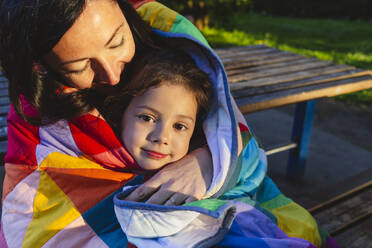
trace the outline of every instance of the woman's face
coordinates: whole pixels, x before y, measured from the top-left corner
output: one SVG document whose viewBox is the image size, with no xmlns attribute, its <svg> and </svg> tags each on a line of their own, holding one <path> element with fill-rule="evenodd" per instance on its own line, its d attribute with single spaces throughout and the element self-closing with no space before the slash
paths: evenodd
<svg viewBox="0 0 372 248">
<path fill-rule="evenodd" d="M 135 46 L 132 34 L 127 22 L 117 2 L 110 0 L 87 0 L 86 6 L 82 13 L 71 27 L 63 36 L 53 49 L 44 58 L 46 63 L 53 69 L 63 76 L 69 85 L 75 88 L 80 89 L 88 88 L 95 84 L 105 84 L 114 85 L 118 83 L 122 72 L 126 64 L 133 58 L 135 51 Z"/>
</svg>

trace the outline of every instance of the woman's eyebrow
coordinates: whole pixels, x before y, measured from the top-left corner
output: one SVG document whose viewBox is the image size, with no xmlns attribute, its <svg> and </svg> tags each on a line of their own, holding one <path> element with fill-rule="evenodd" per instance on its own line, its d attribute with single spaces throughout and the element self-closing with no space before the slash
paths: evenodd
<svg viewBox="0 0 372 248">
<path fill-rule="evenodd" d="M 115 37 L 120 28 L 124 25 L 124 22 L 120 24 L 116 29 L 108 41 L 106 42 L 105 47 L 109 45 L 114 37 Z"/>
<path fill-rule="evenodd" d="M 104 46 L 107 47 L 110 43 L 112 40 L 116 35 L 119 30 L 124 24 L 124 22 L 118 26 L 110 38 L 106 43 Z M 81 59 L 72 60 L 61 63 L 61 65 L 65 65 L 67 64 L 79 62 L 85 60 L 89 58 L 79 58 Z"/>
</svg>

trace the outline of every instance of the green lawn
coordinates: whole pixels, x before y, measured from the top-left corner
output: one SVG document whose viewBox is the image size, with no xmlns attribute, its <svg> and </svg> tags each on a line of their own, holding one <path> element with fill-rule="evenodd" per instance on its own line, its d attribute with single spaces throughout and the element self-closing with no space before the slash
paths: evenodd
<svg viewBox="0 0 372 248">
<path fill-rule="evenodd" d="M 219 24 L 212 28 L 206 28 L 202 30 L 207 39 L 213 47 L 221 47 L 243 45 L 264 44 L 281 49 L 309 56 L 316 57 L 323 60 L 329 60 L 338 63 L 353 65 L 359 68 L 372 69 L 372 44 L 371 40 L 372 34 L 372 22 L 363 21 L 329 20 L 289 18 L 265 16 L 252 13 L 244 14 L 238 13 L 231 16 L 228 23 Z M 372 105 L 372 91 L 365 91 L 338 97 L 337 99 L 353 104 L 365 104 Z"/>
</svg>

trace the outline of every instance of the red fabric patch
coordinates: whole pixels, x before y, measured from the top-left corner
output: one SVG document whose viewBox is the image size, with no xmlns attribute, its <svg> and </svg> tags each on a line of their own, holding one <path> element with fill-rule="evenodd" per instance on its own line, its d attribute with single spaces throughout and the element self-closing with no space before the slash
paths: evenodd
<svg viewBox="0 0 372 248">
<path fill-rule="evenodd" d="M 36 154 L 35 153 L 36 147 L 40 142 L 39 131 L 39 127 L 26 123 L 14 110 L 13 106 L 10 106 L 10 110 L 8 114 L 7 120 L 8 124 L 8 136 L 7 153 L 5 157 L 5 163 L 24 164 L 32 166 L 37 166 Z"/>
<path fill-rule="evenodd" d="M 3 187 L 2 202 L 8 194 L 14 189 L 17 184 L 29 175 L 35 170 L 37 169 L 37 168 L 36 164 L 35 166 L 23 165 L 6 163 L 5 166 L 5 170 L 6 172 L 3 184 Z"/>
<path fill-rule="evenodd" d="M 98 117 L 88 114 L 79 117 L 71 122 L 69 122 L 71 131 L 75 141 L 80 150 L 85 154 L 91 155 L 102 153 L 106 151 L 115 149 L 122 146 L 121 142 L 120 142 L 111 128 L 104 120 Z"/>
<path fill-rule="evenodd" d="M 240 131 L 243 132 L 250 132 L 249 128 L 245 125 L 241 123 L 238 123 Z"/>
<path fill-rule="evenodd" d="M 94 169 L 72 169 L 50 168 L 45 168 L 46 172 L 69 198 L 74 204 L 78 211 L 82 214 L 110 195 L 115 191 L 121 187 L 135 176 L 135 174 L 127 173 L 122 173 L 108 170 Z"/>
<path fill-rule="evenodd" d="M 130 0 L 130 2 L 135 9 L 139 8 L 140 7 L 144 4 L 150 2 L 155 2 L 155 0 Z"/>
</svg>

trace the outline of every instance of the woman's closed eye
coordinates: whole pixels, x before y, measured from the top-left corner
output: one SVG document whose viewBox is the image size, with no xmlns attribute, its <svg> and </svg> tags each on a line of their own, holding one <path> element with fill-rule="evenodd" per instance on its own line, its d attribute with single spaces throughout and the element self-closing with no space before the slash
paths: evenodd
<svg viewBox="0 0 372 248">
<path fill-rule="evenodd" d="M 115 42 L 112 42 L 115 44 L 110 45 L 110 47 L 108 48 L 113 49 L 120 47 L 124 45 L 124 37 L 122 37 L 119 41 Z"/>
<path fill-rule="evenodd" d="M 66 68 L 65 73 L 65 74 L 69 75 L 73 74 L 74 75 L 82 74 L 83 72 L 87 70 L 90 65 L 90 60 L 88 60 L 83 68 L 78 70 L 67 70 Z"/>
<path fill-rule="evenodd" d="M 154 123 L 156 122 L 156 118 L 153 116 L 146 114 L 141 114 L 137 115 L 137 117 L 138 118 L 143 121 L 146 122 L 150 122 Z"/>
</svg>

